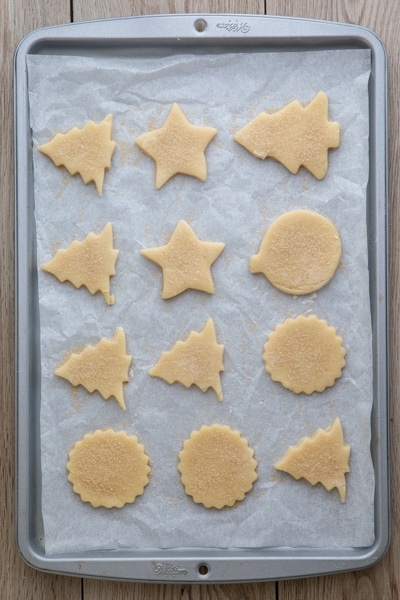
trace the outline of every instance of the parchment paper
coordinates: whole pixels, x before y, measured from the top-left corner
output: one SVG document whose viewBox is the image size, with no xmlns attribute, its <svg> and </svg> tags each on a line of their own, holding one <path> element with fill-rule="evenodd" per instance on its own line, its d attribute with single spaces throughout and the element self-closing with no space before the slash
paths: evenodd
<svg viewBox="0 0 400 600">
<path fill-rule="evenodd" d="M 56 250 L 112 222 L 119 256 L 111 286 L 116 298 L 115 306 L 107 306 L 101 295 L 92 296 L 84 287 L 78 290 L 38 269 L 42 373 L 41 406 L 42 498 L 46 553 L 118 548 L 326 546 L 369 546 L 374 540 L 374 476 L 370 453 L 372 389 L 372 366 L 366 231 L 366 186 L 368 179 L 368 84 L 371 56 L 366 49 L 313 52 L 175 54 L 138 52 L 131 57 L 28 56 L 30 106 L 33 144 L 38 266 L 50 259 Z M 332 220 L 340 232 L 344 259 L 332 282 L 317 293 L 301 297 L 288 296 L 274 289 L 262 275 L 252 275 L 248 269 L 249 256 L 256 253 L 266 228 L 280 213 L 297 208 L 314 209 Z M 340 148 L 329 152 L 329 171 L 322 182 L 303 169 L 295 176 L 273 160 L 259 161 L 232 140 L 235 132 L 261 111 L 279 108 L 294 99 L 308 103 L 320 89 L 328 94 L 330 119 L 339 122 L 343 130 Z M 95 509 L 80 500 L 67 480 L 66 463 L 70 447 L 87 432 L 111 426 L 138 435 L 152 461 L 152 477 L 142 497 L 122 509 Z M 216 421 L 239 430 L 255 451 L 259 478 L 245 500 L 229 510 L 207 510 L 185 494 L 177 468 L 177 455 L 191 431 Z M 323 393 L 295 395 L 269 379 L 261 355 L 269 332 L 288 317 L 313 313 L 335 327 L 345 342 L 347 364 L 339 381 Z M 219 132 L 207 149 L 208 181 L 177 175 L 158 191 L 154 187 L 155 164 L 134 146 L 135 136 L 162 125 L 173 103 L 177 101 L 192 124 L 214 126 Z M 165 244 L 179 219 L 188 220 L 200 239 L 225 242 L 226 247 L 212 269 L 215 286 L 214 296 L 192 290 L 166 302 L 161 299 L 161 269 L 140 255 L 140 249 Z M 98 393 L 89 394 L 52 374 L 68 351 L 113 335 L 116 326 L 123 326 L 133 361 L 130 381 L 125 387 L 126 412 L 113 399 L 104 401 Z M 331 424 L 336 416 L 341 419 L 346 442 L 351 446 L 346 503 L 340 503 L 338 494 L 274 470 L 273 464 L 299 439 Z M 214 319 L 219 343 L 225 344 L 222 403 L 211 390 L 205 393 L 149 377 L 147 373 L 163 352 L 192 330 L 201 331 L 209 315 Z M 79 175 L 72 177 L 37 151 L 37 145 L 74 126 L 82 127 L 89 119 L 99 122 L 108 114 L 113 114 L 113 139 L 118 143 L 111 170 L 106 173 L 102 198 L 91 184 L 85 186 Z"/>
</svg>

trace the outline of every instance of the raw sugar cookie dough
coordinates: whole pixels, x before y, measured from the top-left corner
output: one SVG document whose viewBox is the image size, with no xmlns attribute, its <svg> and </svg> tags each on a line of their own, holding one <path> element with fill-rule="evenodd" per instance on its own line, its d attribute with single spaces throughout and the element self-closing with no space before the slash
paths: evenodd
<svg viewBox="0 0 400 600">
<path fill-rule="evenodd" d="M 126 354 L 126 345 L 125 332 L 121 327 L 117 327 L 112 339 L 102 338 L 96 346 L 88 344 L 79 352 L 73 352 L 66 361 L 54 371 L 55 375 L 64 378 L 74 386 L 82 385 L 85 389 L 91 393 L 97 390 L 105 400 L 114 396 L 122 410 L 126 409 L 124 398 L 124 385 L 129 379 L 129 369 L 132 359 L 131 355 Z"/>
<path fill-rule="evenodd" d="M 251 256 L 249 264 L 249 268 L 252 273 L 263 273 L 270 283 L 284 293 L 296 295 L 305 295 L 319 290 L 331 280 L 340 264 L 342 249 L 339 233 L 331 221 L 325 217 L 315 212 L 307 210 L 294 210 L 283 214 L 274 221 L 267 230 L 263 238 L 258 254 Z"/>
<path fill-rule="evenodd" d="M 235 135 L 234 139 L 254 156 L 261 159 L 272 158 L 284 165 L 291 173 L 296 174 L 302 165 L 318 179 L 323 179 L 327 173 L 328 165 L 328 149 L 339 147 L 341 129 L 339 123 L 328 120 L 328 98 L 324 92 L 319 92 L 309 104 L 303 106 L 296 100 L 275 112 L 262 112 L 239 131 Z"/>
<path fill-rule="evenodd" d="M 115 273 L 115 265 L 119 251 L 113 248 L 113 238 L 112 225 L 109 221 L 100 234 L 89 233 L 83 241 L 74 240 L 68 248 L 58 250 L 53 258 L 41 266 L 42 270 L 53 275 L 61 282 L 69 281 L 74 287 L 79 288 L 84 285 L 92 295 L 100 291 L 108 305 L 112 305 L 115 301 L 115 296 L 110 294 L 110 279 Z"/>
<path fill-rule="evenodd" d="M 249 446 L 247 440 L 236 431 L 225 425 L 214 424 L 210 426 L 203 425 L 198 431 L 193 431 L 188 439 L 184 441 L 183 448 L 179 454 L 179 462 L 178 469 L 181 474 L 181 480 L 187 494 L 193 498 L 194 502 L 203 504 L 207 508 L 215 508 L 220 509 L 227 506 L 232 506 L 237 502 L 243 500 L 247 492 L 251 490 L 258 477 L 256 471 L 257 463 L 254 457 L 254 452 Z"/>
<path fill-rule="evenodd" d="M 58 133 L 48 142 L 39 146 L 38 150 L 49 157 L 57 167 L 64 166 L 72 176 L 79 173 L 85 183 L 94 182 L 98 193 L 101 197 L 102 193 L 105 171 L 111 168 L 111 160 L 116 148 L 116 143 L 111 140 L 112 124 L 112 116 L 108 115 L 100 124 L 90 121 L 82 128 L 75 127 L 66 133 Z"/>
<path fill-rule="evenodd" d="M 269 334 L 267 343 L 265 344 L 263 357 L 266 370 L 274 381 L 280 382 L 284 387 L 296 393 L 302 393 L 311 394 L 316 391 L 321 392 L 334 385 L 336 379 L 340 378 L 342 370 L 345 365 L 344 357 L 346 352 L 342 344 L 342 338 L 338 336 L 334 327 L 328 325 L 326 321 L 318 318 L 314 315 L 306 317 L 301 315 L 293 319 L 289 318 L 282 324 L 278 324 L 274 331 Z"/>
<path fill-rule="evenodd" d="M 139 149 L 153 159 L 156 164 L 156 175 L 155 188 L 159 189 L 176 174 L 182 174 L 191 176 L 205 182 L 207 176 L 207 165 L 205 155 L 205 149 L 217 133 L 216 128 L 194 125 L 190 123 L 177 103 L 174 103 L 166 120 L 161 128 L 145 133 L 136 138 L 135 142 Z"/>
<path fill-rule="evenodd" d="M 69 460 L 67 464 L 68 480 L 72 483 L 74 492 L 78 494 L 83 502 L 89 502 L 93 507 L 122 508 L 126 503 L 133 503 L 137 496 L 141 495 L 149 481 L 150 470 L 148 457 L 143 446 L 138 441 L 137 436 L 129 435 L 123 431 L 116 431 L 112 429 L 106 429 L 87 434 L 73 446 L 69 453 Z"/>
<path fill-rule="evenodd" d="M 195 384 L 202 392 L 206 392 L 210 387 L 221 401 L 223 397 L 220 376 L 220 372 L 224 370 L 223 361 L 224 345 L 218 344 L 213 320 L 209 318 L 201 332 L 192 331 L 184 341 L 178 340 L 173 346 L 171 350 L 163 352 L 159 360 L 153 368 L 149 371 L 149 375 L 160 378 L 170 384 L 177 382 L 187 388 Z"/>
<path fill-rule="evenodd" d="M 304 478 L 313 485 L 320 483 L 329 491 L 335 488 L 338 490 L 341 502 L 345 502 L 346 494 L 346 488 L 345 473 L 350 472 L 349 464 L 350 446 L 345 444 L 340 420 L 336 418 L 331 426 L 324 430 L 319 428 L 311 438 L 306 436 L 295 446 L 290 446 L 284 456 L 274 465 L 276 469 L 287 472 L 296 479 Z"/>
<path fill-rule="evenodd" d="M 214 293 L 214 284 L 211 272 L 211 266 L 218 258 L 225 246 L 222 242 L 201 241 L 186 221 L 180 220 L 176 226 L 168 243 L 163 246 L 140 250 L 143 256 L 157 264 L 162 268 L 163 276 L 162 299 L 168 299 L 174 297 L 189 289 L 202 291 L 210 294 Z"/>
</svg>

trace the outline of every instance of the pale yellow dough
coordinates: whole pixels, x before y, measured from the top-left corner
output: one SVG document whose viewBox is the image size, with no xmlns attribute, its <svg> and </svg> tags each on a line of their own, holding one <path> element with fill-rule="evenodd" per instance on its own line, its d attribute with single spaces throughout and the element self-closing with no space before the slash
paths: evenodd
<svg viewBox="0 0 400 600">
<path fill-rule="evenodd" d="M 318 213 L 306 210 L 294 210 L 285 213 L 276 219 L 266 231 L 258 253 L 250 258 L 249 268 L 252 273 L 263 273 L 268 280 L 279 290 L 288 294 L 302 295 L 317 291 L 328 283 L 334 275 L 340 262 L 342 249 L 339 233 L 331 221 Z"/>
<path fill-rule="evenodd" d="M 139 149 L 152 158 L 156 164 L 156 189 L 161 188 L 170 178 L 179 173 L 191 176 L 205 182 L 207 175 L 207 165 L 205 155 L 205 149 L 218 131 L 210 127 L 192 125 L 187 119 L 178 104 L 174 103 L 166 120 L 161 128 L 143 134 L 136 138 L 135 142 Z"/>
<path fill-rule="evenodd" d="M 262 112 L 234 135 L 234 140 L 244 147 L 257 158 L 264 159 L 268 157 L 275 159 L 284 165 L 291 173 L 296 174 L 301 166 L 305 167 L 318 179 L 322 179 L 326 174 L 328 167 L 328 149 L 338 147 L 340 142 L 340 133 L 341 129 L 339 123 L 328 120 L 328 99 L 325 93 L 319 92 L 308 105 L 303 106 L 296 100 L 276 112 L 270 113 Z"/>
<path fill-rule="evenodd" d="M 72 483 L 74 492 L 78 494 L 83 502 L 89 502 L 93 507 L 120 508 L 127 503 L 133 503 L 137 496 L 141 495 L 149 481 L 149 457 L 135 435 L 128 435 L 125 431 L 107 430 L 98 430 L 93 433 L 87 434 L 73 446 L 69 453 L 69 460 L 67 464 L 68 480 Z"/>
<path fill-rule="evenodd" d="M 342 338 L 336 334 L 336 329 L 328 325 L 326 321 L 312 315 L 308 317 L 299 316 L 294 319 L 288 319 L 282 324 L 278 324 L 274 331 L 268 336 L 268 340 L 264 347 L 263 358 L 265 362 L 266 370 L 274 381 L 278 381 L 285 387 L 296 393 L 302 393 L 311 394 L 316 391 L 321 392 L 328 387 L 333 386 L 336 379 L 341 376 L 342 369 L 345 365 L 344 357 L 346 352 L 342 344 Z"/>
<path fill-rule="evenodd" d="M 66 361 L 53 372 L 57 375 L 67 380 L 74 386 L 81 385 L 90 392 L 98 391 L 106 400 L 114 396 L 121 408 L 125 410 L 124 391 L 123 384 L 129 380 L 129 368 L 133 357 L 126 354 L 126 343 L 124 330 L 118 326 L 112 339 L 102 338 L 96 346 L 86 345 L 79 353 L 72 353 Z"/>
<path fill-rule="evenodd" d="M 186 494 L 193 497 L 194 502 L 203 504 L 207 508 L 215 508 L 220 509 L 226 506 L 232 506 L 237 502 L 243 500 L 246 493 L 250 491 L 258 477 L 256 472 L 257 462 L 253 457 L 255 452 L 248 446 L 248 442 L 236 431 L 225 425 L 214 424 L 210 426 L 203 425 L 198 431 L 193 431 L 188 439 L 184 441 L 183 448 L 179 455 L 179 469 Z"/>
<path fill-rule="evenodd" d="M 219 373 L 223 370 L 223 358 L 224 346 L 217 343 L 216 335 L 213 321 L 210 317 L 201 332 L 192 331 L 185 341 L 177 341 L 170 351 L 163 352 L 157 364 L 149 371 L 149 375 L 163 379 L 170 384 L 178 382 L 188 389 L 191 385 L 195 385 L 203 392 L 212 387 L 219 400 L 223 399 L 220 377 Z"/>
<path fill-rule="evenodd" d="M 142 250 L 141 254 L 161 267 L 163 272 L 163 285 L 161 297 L 165 299 L 171 298 L 189 289 L 199 290 L 210 294 L 214 292 L 214 285 L 211 273 L 211 267 L 222 251 L 225 245 L 224 243 L 199 240 L 194 231 L 185 221 L 181 220 L 177 225 L 167 245 Z"/>
<path fill-rule="evenodd" d="M 340 420 L 336 418 L 331 426 L 324 430 L 319 428 L 311 438 L 306 436 L 295 446 L 290 446 L 284 456 L 274 465 L 276 469 L 287 472 L 296 479 L 304 478 L 313 485 L 320 483 L 330 492 L 334 487 L 338 490 L 341 502 L 345 502 L 346 488 L 345 473 L 350 472 L 349 465 L 350 446 L 344 443 L 343 433 Z"/>
<path fill-rule="evenodd" d="M 105 170 L 110 169 L 111 165 L 111 159 L 117 144 L 111 140 L 112 124 L 112 116 L 108 114 L 103 121 L 97 124 L 90 120 L 83 128 L 74 127 L 66 133 L 58 133 L 48 142 L 38 147 L 39 151 L 46 155 L 58 166 L 64 166 L 72 176 L 79 173 L 85 184 L 94 181 L 98 195 L 102 195 Z"/>
<path fill-rule="evenodd" d="M 113 248 L 113 237 L 112 226 L 109 222 L 100 234 L 89 233 L 83 241 L 73 241 L 68 248 L 58 250 L 54 258 L 42 265 L 41 269 L 53 275 L 63 282 L 68 280 L 77 288 L 84 286 L 93 294 L 100 291 L 108 305 L 113 305 L 115 300 L 114 295 L 110 295 L 110 277 L 115 274 L 115 265 L 119 251 Z"/>
</svg>

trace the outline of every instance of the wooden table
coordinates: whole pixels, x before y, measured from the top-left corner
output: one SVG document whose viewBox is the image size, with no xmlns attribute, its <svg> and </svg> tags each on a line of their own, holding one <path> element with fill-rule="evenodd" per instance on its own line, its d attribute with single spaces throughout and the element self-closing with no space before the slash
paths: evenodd
<svg viewBox="0 0 400 600">
<path fill-rule="evenodd" d="M 399 494 L 400 480 L 397 459 L 400 449 L 400 394 L 397 367 L 399 359 L 399 326 L 397 321 L 399 292 L 399 244 L 400 214 L 398 205 L 400 181 L 399 107 L 400 103 L 400 4 L 398 0 L 197 0 L 38 0 L 27 2 L 20 0 L 0 0 L 0 38 L 1 92 L 0 113 L 1 117 L 0 192 L 0 358 L 1 362 L 0 381 L 1 430 L 0 441 L 1 486 L 0 503 L 0 538 L 2 547 L 0 565 L 0 599 L 81 600 L 118 600 L 123 598 L 176 600 L 180 599 L 217 600 L 286 600 L 319 599 L 386 600 L 399 598 L 400 518 Z M 13 56 L 18 41 L 32 29 L 75 21 L 143 14 L 200 12 L 253 13 L 314 18 L 360 24 L 375 30 L 382 39 L 388 52 L 389 83 L 389 146 L 390 278 L 391 408 L 390 412 L 392 471 L 392 540 L 389 552 L 376 566 L 360 571 L 311 579 L 250 584 L 222 585 L 162 585 L 109 582 L 43 574 L 27 566 L 20 557 L 16 548 L 14 531 L 14 373 L 13 339 L 14 333 L 14 257 L 13 102 L 12 94 Z"/>
</svg>

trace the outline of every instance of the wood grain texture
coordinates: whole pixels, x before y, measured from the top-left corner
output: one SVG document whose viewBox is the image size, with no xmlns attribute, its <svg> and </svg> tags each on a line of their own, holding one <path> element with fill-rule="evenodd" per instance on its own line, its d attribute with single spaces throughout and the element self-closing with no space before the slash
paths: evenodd
<svg viewBox="0 0 400 600">
<path fill-rule="evenodd" d="M 74 8 L 73 13 L 73 17 L 74 21 L 80 21 L 92 18 L 108 18 L 149 14 L 192 13 L 209 13 L 213 12 L 228 13 L 249 13 L 264 14 L 264 4 L 263 0 L 205 0 L 200 1 L 196 0 L 119 0 L 112 1 L 108 0 L 74 0 L 73 4 Z"/>
<path fill-rule="evenodd" d="M 1 138 L 0 171 L 1 176 L 0 199 L 0 370 L 0 473 L 3 484 L 0 499 L 0 532 L 3 548 L 0 564 L 0 598 L 6 600 L 64 600 L 207 600 L 348 600 L 389 600 L 399 598 L 399 583 L 398 566 L 400 562 L 399 520 L 400 516 L 400 485 L 398 467 L 400 448 L 400 393 L 397 372 L 399 361 L 399 308 L 400 292 L 399 269 L 400 245 L 399 171 L 400 151 L 399 137 L 400 127 L 399 95 L 400 91 L 400 3 L 396 0 L 338 0 L 331 2 L 316 0 L 196 0 L 83 0 L 35 0 L 28 2 L 21 0 L 0 0 L 0 53 L 2 80 L 0 95 Z M 14 434 L 13 399 L 13 334 L 14 289 L 13 284 L 14 257 L 12 132 L 12 58 L 17 43 L 22 36 L 37 27 L 73 21 L 133 15 L 187 12 L 263 13 L 267 14 L 333 20 L 364 25 L 376 31 L 387 47 L 389 74 L 389 147 L 390 273 L 391 323 L 390 331 L 391 365 L 392 542 L 389 552 L 378 565 L 362 571 L 317 578 L 260 584 L 216 585 L 155 585 L 84 580 L 82 587 L 80 579 L 39 573 L 23 564 L 15 548 L 13 506 Z"/>
<path fill-rule="evenodd" d="M 16 549 L 13 494 L 14 482 L 14 271 L 14 233 L 13 134 L 13 57 L 16 46 L 20 39 L 31 30 L 38 27 L 69 21 L 70 15 L 68 0 L 59 0 L 50 4 L 42 1 L 29 2 L 29 7 L 22 2 L 10 0 L 0 0 L 0 56 L 1 72 L 0 103 L 1 132 L 0 173 L 1 178 L 0 193 L 0 360 L 1 364 L 0 387 L 0 478 L 1 484 L 0 525 L 1 554 L 0 567 L 0 599 L 5 600 L 35 600 L 39 598 L 46 600 L 77 600 L 81 600 L 81 583 L 78 579 L 42 574 L 28 567 L 20 557 Z"/>
<path fill-rule="evenodd" d="M 12 91 L 13 63 L 13 56 L 17 42 L 32 29 L 43 26 L 68 21 L 70 17 L 69 1 L 60 0 L 49 6 L 44 2 L 32 2 L 29 6 L 29 10 L 22 10 L 22 3 L 2 0 L 0 4 L 1 8 L 0 31 L 0 61 L 2 72 L 0 96 L 1 133 L 1 148 L 0 225 L 0 354 L 2 368 L 0 383 L 0 463 L 2 484 L 0 522 L 0 537 L 2 544 L 2 554 L 0 562 L 0 599 L 5 600 L 40 598 L 44 600 L 81 598 L 81 580 L 44 574 L 33 570 L 24 563 L 17 552 L 14 533 L 14 512 L 13 497 L 14 475 L 14 376 L 13 346 L 14 332 L 14 234 L 13 161 L 13 95 Z"/>
</svg>

